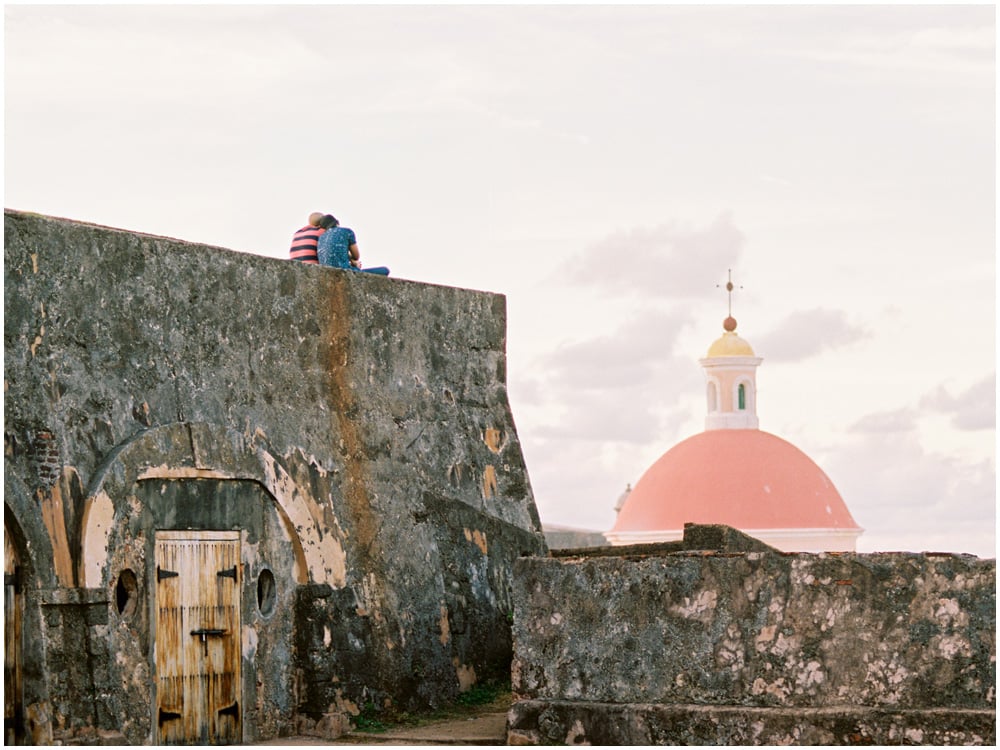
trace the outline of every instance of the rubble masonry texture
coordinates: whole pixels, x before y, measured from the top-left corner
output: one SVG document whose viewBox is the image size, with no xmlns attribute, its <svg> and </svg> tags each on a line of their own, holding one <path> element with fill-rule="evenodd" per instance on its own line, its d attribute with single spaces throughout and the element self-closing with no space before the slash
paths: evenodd
<svg viewBox="0 0 1000 750">
<path fill-rule="evenodd" d="M 876 742 L 993 743 L 995 729 L 995 561 L 959 555 L 743 552 L 684 551 L 636 555 L 618 547 L 619 556 L 523 559 L 516 564 L 512 736 L 525 741 L 608 744 L 751 744 Z"/>
<path fill-rule="evenodd" d="M 358 714 L 366 705 L 414 710 L 443 704 L 479 680 L 506 676 L 510 661 L 511 571 L 514 558 L 546 550 L 506 395 L 505 301 L 502 296 L 327 269 L 9 210 L 5 214 L 5 523 L 17 550 L 24 595 L 23 683 L 25 732 L 35 741 L 86 741 L 109 736 L 133 744 L 153 741 L 151 590 L 154 531 L 166 528 L 240 528 L 243 535 L 243 739 L 252 741 L 307 728 L 333 713 Z M 254 580 L 265 566 L 276 574 L 275 613 L 259 613 Z M 119 579 L 124 569 L 136 573 L 135 602 L 124 605 Z"/>
</svg>

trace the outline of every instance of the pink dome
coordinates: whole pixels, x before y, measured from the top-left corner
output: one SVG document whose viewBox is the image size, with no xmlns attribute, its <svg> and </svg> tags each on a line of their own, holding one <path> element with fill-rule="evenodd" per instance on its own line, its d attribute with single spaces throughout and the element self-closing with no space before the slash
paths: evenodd
<svg viewBox="0 0 1000 750">
<path fill-rule="evenodd" d="M 796 447 L 775 435 L 755 429 L 714 429 L 692 436 L 670 449 L 645 472 L 627 498 L 618 515 L 612 532 L 633 532 L 683 529 L 684 523 L 723 524 L 743 530 L 766 529 L 821 529 L 860 530 L 830 479 L 812 460 Z"/>
</svg>

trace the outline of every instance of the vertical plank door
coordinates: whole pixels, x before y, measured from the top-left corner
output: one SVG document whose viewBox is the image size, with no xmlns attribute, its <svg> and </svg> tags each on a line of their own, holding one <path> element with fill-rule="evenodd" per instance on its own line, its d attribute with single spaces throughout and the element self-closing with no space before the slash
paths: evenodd
<svg viewBox="0 0 1000 750">
<path fill-rule="evenodd" d="M 158 531 L 156 535 L 155 571 L 156 605 L 155 657 L 157 677 L 156 713 L 154 718 L 160 744 L 227 744 L 241 742 L 240 671 L 240 591 L 241 577 L 239 532 L 203 531 Z"/>
</svg>

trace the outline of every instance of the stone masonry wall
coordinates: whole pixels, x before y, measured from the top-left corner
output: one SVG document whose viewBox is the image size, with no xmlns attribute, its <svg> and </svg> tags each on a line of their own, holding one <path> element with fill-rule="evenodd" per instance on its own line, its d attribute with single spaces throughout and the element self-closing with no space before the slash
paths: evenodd
<svg viewBox="0 0 1000 750">
<path fill-rule="evenodd" d="M 510 739 L 515 742 L 584 744 L 920 744 L 992 744 L 995 738 L 995 561 L 966 556 L 906 554 L 796 554 L 689 550 L 660 553 L 616 547 L 617 556 L 534 558 L 518 561 L 515 571 L 515 648 Z"/>
<path fill-rule="evenodd" d="M 544 553 L 545 547 L 506 393 L 505 299 L 497 295 L 328 269 L 32 214 L 5 212 L 5 528 L 14 539 L 25 593 L 24 621 L 34 630 L 23 645 L 23 681 L 27 740 L 91 741 L 106 736 L 137 744 L 156 740 L 154 533 L 160 529 L 239 529 L 242 534 L 242 739 L 249 741 L 330 724 L 330 715 L 437 706 L 479 681 L 506 673 L 511 651 L 512 565 L 517 555 Z"/>
</svg>

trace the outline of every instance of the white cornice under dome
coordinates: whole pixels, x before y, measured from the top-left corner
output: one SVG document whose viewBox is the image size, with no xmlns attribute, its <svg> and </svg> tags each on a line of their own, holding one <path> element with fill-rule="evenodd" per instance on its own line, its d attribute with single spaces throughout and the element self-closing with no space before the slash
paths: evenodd
<svg viewBox="0 0 1000 750">
<path fill-rule="evenodd" d="M 833 551 L 854 550 L 857 538 L 861 535 L 863 529 L 802 528 L 804 529 L 738 529 L 744 533 L 757 539 L 783 552 L 798 552 L 817 553 Z M 611 530 L 603 533 L 609 543 L 616 546 L 662 542 L 678 541 L 683 539 L 683 529 L 626 531 L 617 532 Z"/>
</svg>

